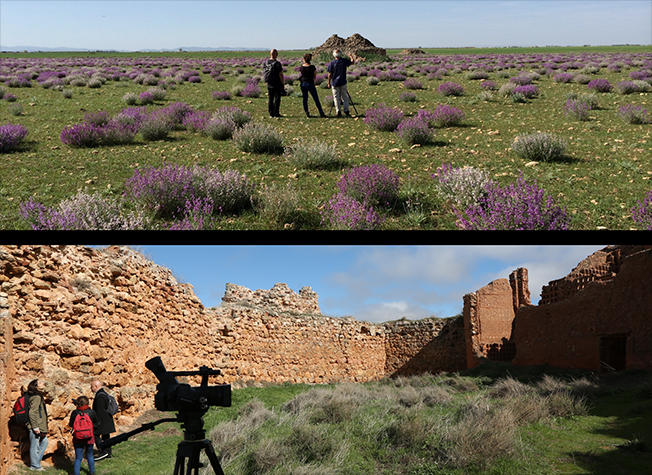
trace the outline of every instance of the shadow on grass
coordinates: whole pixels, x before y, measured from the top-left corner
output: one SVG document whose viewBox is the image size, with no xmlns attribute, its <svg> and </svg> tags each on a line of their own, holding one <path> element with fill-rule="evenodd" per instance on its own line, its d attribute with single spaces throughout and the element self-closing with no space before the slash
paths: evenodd
<svg viewBox="0 0 652 475">
<path fill-rule="evenodd" d="M 632 370 L 609 374 L 598 374 L 588 371 L 557 368 L 547 366 L 517 367 L 507 363 L 485 361 L 477 367 L 462 373 L 469 376 L 482 377 L 486 385 L 508 376 L 530 384 L 535 383 L 547 375 L 565 379 L 585 377 L 596 382 L 598 386 L 595 394 L 589 395 L 588 416 L 592 416 L 600 419 L 600 423 L 593 433 L 608 439 L 620 439 L 620 441 L 606 441 L 598 448 L 569 451 L 568 456 L 587 473 L 598 474 L 620 474 L 649 473 L 652 466 L 652 373 L 638 370 Z"/>
</svg>

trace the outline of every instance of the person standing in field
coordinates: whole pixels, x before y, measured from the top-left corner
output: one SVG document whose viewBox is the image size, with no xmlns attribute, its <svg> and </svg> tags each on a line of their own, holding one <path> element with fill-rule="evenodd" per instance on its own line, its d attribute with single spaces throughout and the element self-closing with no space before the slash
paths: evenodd
<svg viewBox="0 0 652 475">
<path fill-rule="evenodd" d="M 308 53 L 303 56 L 304 62 L 300 68 L 300 85 L 303 97 L 303 107 L 306 115 L 309 119 L 311 116 L 308 107 L 308 94 L 310 93 L 317 107 L 320 117 L 326 117 L 325 113 L 324 113 L 315 87 L 316 69 L 315 65 L 311 65 L 312 54 Z"/>
<path fill-rule="evenodd" d="M 98 423 L 97 415 L 89 406 L 89 399 L 85 396 L 81 396 L 72 402 L 77 406 L 70 416 L 69 426 L 73 431 L 73 445 L 75 452 L 74 471 L 74 475 L 80 475 L 81 463 L 85 454 L 87 459 L 89 471 L 91 475 L 95 475 L 95 468 L 93 452 L 93 447 L 95 443 L 94 436 Z"/>
<path fill-rule="evenodd" d="M 277 60 L 278 52 L 275 48 L 270 51 L 270 57 L 264 64 L 263 73 L 264 79 L 267 84 L 268 92 L 268 111 L 270 117 L 282 117 L 280 113 L 280 106 L 282 93 L 284 92 L 284 80 L 282 64 Z"/>
<path fill-rule="evenodd" d="M 35 471 L 45 471 L 40 465 L 48 445 L 48 416 L 43 394 L 42 387 L 37 379 L 29 383 L 27 388 L 28 410 L 28 417 L 27 428 L 29 432 L 30 448 L 30 470 Z"/>
<path fill-rule="evenodd" d="M 96 413 L 98 422 L 97 427 L 97 434 L 103 442 L 110 438 L 110 434 L 116 431 L 113 415 L 109 409 L 109 396 L 104 389 L 102 383 L 98 380 L 94 380 L 91 384 L 91 389 L 95 395 L 93 399 L 93 405 L 92 409 Z M 94 460 L 100 460 L 113 457 L 111 447 L 101 450 Z"/>
<path fill-rule="evenodd" d="M 331 87 L 334 101 L 334 105 L 337 113 L 337 117 L 341 117 L 342 110 L 339 105 L 342 104 L 344 113 L 347 117 L 350 117 L 349 106 L 349 96 L 347 88 L 347 84 L 346 73 L 347 69 L 352 63 L 351 59 L 343 57 L 341 50 L 335 49 L 333 52 L 334 60 L 329 63 L 327 68 L 328 74 L 328 87 Z M 350 56 L 355 59 L 353 54 Z"/>
</svg>

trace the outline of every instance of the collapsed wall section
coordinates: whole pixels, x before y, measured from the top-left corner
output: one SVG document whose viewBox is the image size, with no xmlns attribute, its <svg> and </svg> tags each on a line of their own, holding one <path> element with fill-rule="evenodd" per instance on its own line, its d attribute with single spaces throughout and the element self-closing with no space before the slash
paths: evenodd
<svg viewBox="0 0 652 475">
<path fill-rule="evenodd" d="M 513 337 L 517 350 L 513 363 L 519 365 L 547 365 L 595 370 L 648 368 L 652 367 L 652 295 L 649 284 L 652 267 L 652 248 L 648 246 L 629 246 L 618 248 L 606 248 L 588 257 L 566 278 L 550 283 L 560 289 L 559 281 L 569 282 L 564 293 L 558 291 L 555 299 L 550 299 L 547 304 L 520 308 L 515 318 Z M 591 280 L 579 283 L 578 278 L 592 276 Z"/>
<path fill-rule="evenodd" d="M 466 368 L 465 355 L 464 324 L 461 316 L 447 319 L 429 318 L 415 321 L 403 320 L 384 323 L 386 361 L 385 372 L 388 376 L 405 376 L 419 374 L 426 372 L 434 373 L 441 371 L 458 371 Z"/>
<path fill-rule="evenodd" d="M 144 366 L 145 361 L 154 356 L 161 356 L 168 369 L 197 369 L 198 365 L 221 366 L 224 354 L 220 339 L 215 337 L 214 323 L 188 285 L 178 283 L 169 270 L 160 267 L 128 248 L 112 247 L 102 250 L 73 246 L 2 246 L 0 257 L 1 292 L 6 292 L 12 319 L 14 377 L 9 379 L 1 406 L 6 407 L 19 395 L 21 388 L 34 378 L 44 383 L 51 424 L 51 440 L 48 450 L 69 449 L 70 441 L 67 418 L 74 407 L 72 399 L 80 395 L 92 396 L 88 385 L 92 379 L 101 379 L 116 395 L 121 411 L 117 418 L 117 425 L 122 428 L 133 423 L 135 417 L 153 407 L 156 379 Z"/>
</svg>

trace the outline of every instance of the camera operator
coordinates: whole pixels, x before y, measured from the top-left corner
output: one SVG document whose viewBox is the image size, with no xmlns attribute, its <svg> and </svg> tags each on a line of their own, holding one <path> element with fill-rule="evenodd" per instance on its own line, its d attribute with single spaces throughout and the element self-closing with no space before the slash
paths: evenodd
<svg viewBox="0 0 652 475">
<path fill-rule="evenodd" d="M 342 51 L 336 48 L 333 52 L 334 60 L 329 63 L 327 67 L 328 75 L 328 87 L 331 87 L 334 101 L 334 105 L 337 113 L 337 117 L 341 117 L 342 110 L 340 108 L 341 103 L 343 106 L 344 114 L 350 118 L 349 105 L 349 96 L 347 86 L 346 72 L 348 67 L 353 63 L 351 59 L 343 57 Z M 356 62 L 363 59 L 351 53 L 351 58 Z"/>
<path fill-rule="evenodd" d="M 264 64 L 263 74 L 268 90 L 268 110 L 270 118 L 278 117 L 282 117 L 280 113 L 280 107 L 281 97 L 285 92 L 283 70 L 282 64 L 277 60 L 278 52 L 275 48 L 270 51 L 270 57 Z"/>
</svg>

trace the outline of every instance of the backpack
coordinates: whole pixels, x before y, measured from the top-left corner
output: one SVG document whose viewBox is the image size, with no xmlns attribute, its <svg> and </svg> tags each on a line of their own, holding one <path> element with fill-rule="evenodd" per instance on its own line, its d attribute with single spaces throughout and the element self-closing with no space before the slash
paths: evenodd
<svg viewBox="0 0 652 475">
<path fill-rule="evenodd" d="M 108 401 L 107 410 L 108 413 L 112 416 L 113 416 L 119 412 L 119 407 L 115 398 L 111 395 L 107 393 L 106 393 Z"/>
<path fill-rule="evenodd" d="M 29 398 L 23 393 L 16 401 L 13 407 L 13 412 L 16 422 L 20 424 L 26 425 L 29 421 Z"/>
<path fill-rule="evenodd" d="M 93 425 L 88 413 L 84 412 L 79 412 L 73 424 L 73 434 L 74 438 L 78 440 L 82 440 L 89 439 L 93 437 Z"/>
<path fill-rule="evenodd" d="M 265 83 L 269 83 L 272 78 L 272 75 L 271 77 L 273 67 L 276 61 L 268 61 L 264 64 L 263 71 L 263 76 Z"/>
</svg>

